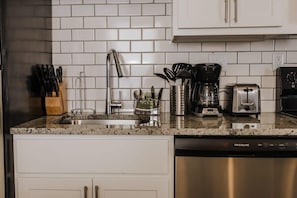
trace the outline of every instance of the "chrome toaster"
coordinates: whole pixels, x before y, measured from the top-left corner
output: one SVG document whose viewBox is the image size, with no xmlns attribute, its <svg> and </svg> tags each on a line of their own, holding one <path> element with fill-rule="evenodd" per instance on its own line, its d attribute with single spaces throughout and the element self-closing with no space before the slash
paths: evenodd
<svg viewBox="0 0 297 198">
<path fill-rule="evenodd" d="M 254 114 L 260 114 L 260 87 L 256 84 L 233 84 L 235 85 L 226 86 L 229 91 L 229 98 L 227 106 L 227 110 L 233 114 L 237 115 Z"/>
</svg>

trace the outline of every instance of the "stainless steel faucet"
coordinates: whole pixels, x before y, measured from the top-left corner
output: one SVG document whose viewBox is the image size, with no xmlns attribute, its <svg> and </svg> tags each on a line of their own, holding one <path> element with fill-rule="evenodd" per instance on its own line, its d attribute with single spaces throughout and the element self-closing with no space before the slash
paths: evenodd
<svg viewBox="0 0 297 198">
<path fill-rule="evenodd" d="M 111 98 L 110 77 L 111 59 L 111 54 L 113 57 L 114 61 L 117 71 L 118 78 L 123 77 L 123 75 L 118 57 L 118 53 L 114 49 L 110 49 L 108 53 L 107 52 L 106 63 L 106 104 L 105 113 L 108 115 L 112 113 L 112 108 L 121 108 L 122 104 L 119 102 L 113 102 Z"/>
</svg>

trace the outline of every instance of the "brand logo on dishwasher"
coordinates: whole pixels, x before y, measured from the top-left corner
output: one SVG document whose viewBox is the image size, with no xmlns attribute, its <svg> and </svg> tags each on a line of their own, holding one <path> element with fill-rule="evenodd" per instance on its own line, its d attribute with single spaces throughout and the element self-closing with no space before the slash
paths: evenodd
<svg viewBox="0 0 297 198">
<path fill-rule="evenodd" d="M 233 143 L 234 147 L 250 147 L 250 144 L 248 143 L 234 143 L 234 145 Z"/>
</svg>

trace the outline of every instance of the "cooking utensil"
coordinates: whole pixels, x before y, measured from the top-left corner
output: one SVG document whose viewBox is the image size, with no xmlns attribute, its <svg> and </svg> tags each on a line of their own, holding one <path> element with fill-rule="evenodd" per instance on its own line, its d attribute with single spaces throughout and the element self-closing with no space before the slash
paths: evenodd
<svg viewBox="0 0 297 198">
<path fill-rule="evenodd" d="M 62 78 L 63 75 L 62 68 L 60 65 L 56 70 L 56 76 L 58 80 L 59 83 L 61 83 L 63 79 Z"/>
<path fill-rule="evenodd" d="M 175 82 L 176 80 L 176 76 L 173 71 L 172 71 L 168 68 L 163 68 L 163 70 L 167 78 Z"/>
<path fill-rule="evenodd" d="M 185 71 L 186 71 L 190 72 L 192 68 L 192 65 L 187 63 L 176 63 L 172 65 L 172 70 L 175 74 L 175 75 L 182 70 Z"/>
<path fill-rule="evenodd" d="M 163 89 L 162 87 L 159 91 L 157 101 L 157 105 L 159 108 L 161 98 L 162 98 Z"/>
<path fill-rule="evenodd" d="M 168 79 L 164 74 L 160 73 L 155 73 L 153 74 L 165 80 L 169 83 L 169 80 Z"/>
<path fill-rule="evenodd" d="M 151 98 L 154 99 L 155 99 L 155 90 L 153 85 L 151 88 Z"/>
</svg>

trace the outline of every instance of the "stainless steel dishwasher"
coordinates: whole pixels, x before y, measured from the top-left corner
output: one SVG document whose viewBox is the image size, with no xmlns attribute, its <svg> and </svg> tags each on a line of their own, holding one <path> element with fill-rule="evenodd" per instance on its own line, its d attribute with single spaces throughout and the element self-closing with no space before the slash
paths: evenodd
<svg viewBox="0 0 297 198">
<path fill-rule="evenodd" d="M 297 137 L 254 137 L 206 136 L 175 136 L 175 198 L 297 198 Z"/>
</svg>

